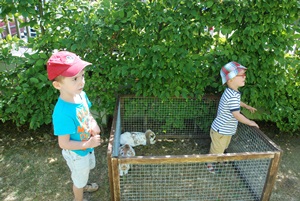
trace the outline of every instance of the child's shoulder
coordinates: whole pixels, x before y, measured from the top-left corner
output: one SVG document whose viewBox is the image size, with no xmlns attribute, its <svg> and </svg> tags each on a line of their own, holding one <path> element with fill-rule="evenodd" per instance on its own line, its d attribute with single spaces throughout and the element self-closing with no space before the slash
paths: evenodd
<svg viewBox="0 0 300 201">
<path fill-rule="evenodd" d="M 60 98 L 59 98 L 56 103 L 55 107 L 54 108 L 54 113 L 62 113 L 67 112 L 71 110 L 74 110 L 75 108 L 75 104 L 64 100 Z"/>
<path fill-rule="evenodd" d="M 235 98 L 239 99 L 240 95 L 240 92 L 234 90 L 229 88 L 226 88 L 223 93 L 221 99 L 226 100 L 233 99 L 237 99 Z"/>
</svg>

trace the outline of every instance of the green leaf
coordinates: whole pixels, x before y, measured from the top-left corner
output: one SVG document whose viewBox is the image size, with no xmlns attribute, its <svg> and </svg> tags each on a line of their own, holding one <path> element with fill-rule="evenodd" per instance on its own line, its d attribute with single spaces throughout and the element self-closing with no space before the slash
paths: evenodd
<svg viewBox="0 0 300 201">
<path fill-rule="evenodd" d="M 207 9 L 208 8 L 213 7 L 211 6 L 215 3 L 212 1 L 207 1 L 206 4 Z"/>
<path fill-rule="evenodd" d="M 39 83 L 39 80 L 36 78 L 32 77 L 31 79 L 30 77 L 30 82 L 35 84 Z"/>
<path fill-rule="evenodd" d="M 43 59 L 39 59 L 36 63 L 36 65 L 41 66 L 45 65 L 45 60 Z"/>
</svg>

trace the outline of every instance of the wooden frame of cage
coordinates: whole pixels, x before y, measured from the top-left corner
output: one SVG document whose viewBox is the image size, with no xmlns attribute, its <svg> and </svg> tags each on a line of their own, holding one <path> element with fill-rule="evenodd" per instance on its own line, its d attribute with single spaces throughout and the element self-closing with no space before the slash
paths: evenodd
<svg viewBox="0 0 300 201">
<path fill-rule="evenodd" d="M 214 162 L 235 161 L 257 159 L 271 159 L 271 161 L 266 179 L 263 191 L 260 200 L 264 201 L 268 201 L 270 199 L 271 193 L 275 183 L 281 157 L 283 151 L 263 133 L 258 129 L 256 129 L 258 134 L 262 137 L 267 140 L 267 142 L 277 149 L 278 151 L 257 152 L 239 153 L 231 153 L 223 155 L 221 154 L 210 154 L 188 155 L 176 155 L 154 156 L 139 156 L 127 158 L 117 157 L 113 157 L 112 152 L 116 129 L 116 118 L 118 115 L 118 105 L 116 105 L 114 116 L 107 153 L 110 190 L 111 200 L 116 201 L 121 200 L 120 187 L 119 164 L 169 164 L 197 162 Z"/>
</svg>

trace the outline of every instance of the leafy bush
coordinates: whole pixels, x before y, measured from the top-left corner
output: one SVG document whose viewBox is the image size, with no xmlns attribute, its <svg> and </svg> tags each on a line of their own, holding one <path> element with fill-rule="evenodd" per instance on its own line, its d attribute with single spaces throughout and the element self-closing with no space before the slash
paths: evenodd
<svg viewBox="0 0 300 201">
<path fill-rule="evenodd" d="M 7 77 L 6 81 L 1 81 L 1 93 L 6 94 L 0 105 L 2 122 L 11 118 L 18 124 L 30 123 L 32 129 L 51 121 L 51 112 L 57 98 L 57 93 L 46 79 L 45 63 L 54 49 L 64 49 L 74 52 L 94 65 L 88 69 L 88 76 L 85 89 L 93 103 L 95 111 L 105 111 L 111 115 L 118 94 L 134 94 L 144 96 L 153 96 L 165 99 L 172 97 L 191 97 L 200 98 L 206 93 L 220 94 L 225 88 L 221 85 L 219 73 L 221 66 L 232 60 L 239 62 L 248 67 L 246 86 L 242 88 L 243 100 L 263 111 L 262 119 L 275 122 L 280 129 L 287 131 L 299 130 L 300 122 L 298 98 L 299 94 L 299 79 L 297 75 L 299 67 L 299 50 L 292 55 L 288 53 L 295 44 L 299 47 L 299 9 L 299 2 L 295 0 L 274 2 L 236 0 L 232 1 L 172 1 L 150 0 L 146 3 L 135 0 L 103 0 L 92 4 L 88 1 L 67 1 L 55 0 L 42 4 L 37 0 L 31 0 L 29 6 L 28 1 L 5 1 L 3 5 L 2 15 L 12 14 L 25 16 L 32 20 L 22 24 L 38 28 L 38 36 L 30 40 L 28 46 L 36 50 L 34 54 L 25 56 L 16 69 L 1 73 L 1 77 Z M 2 49 L 2 60 L 7 63 L 11 58 Z M 207 30 L 211 27 L 215 28 L 213 38 Z M 4 41 L 1 45 L 6 44 L 10 41 Z M 37 9 L 31 9 L 35 4 Z M 17 109 L 26 106 L 23 110 Z"/>
</svg>

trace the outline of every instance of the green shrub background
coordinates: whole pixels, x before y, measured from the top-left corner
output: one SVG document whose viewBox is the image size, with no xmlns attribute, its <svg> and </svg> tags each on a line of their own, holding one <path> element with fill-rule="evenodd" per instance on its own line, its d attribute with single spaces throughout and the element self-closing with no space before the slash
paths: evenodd
<svg viewBox="0 0 300 201">
<path fill-rule="evenodd" d="M 295 43 L 299 49 L 299 0 L 266 1 L 260 0 L 233 0 L 229 1 L 205 0 L 200 1 L 154 0 L 143 3 L 137 0 L 107 0 L 90 2 L 86 1 L 66 1 L 54 0 L 47 3 L 39 0 L 7 0 L 0 3 L 2 9 L 1 18 L 22 16 L 28 18 L 30 22 L 22 22 L 21 26 L 32 26 L 38 31 L 37 37 L 31 38 L 26 46 L 33 49 L 34 53 L 21 58 L 11 56 L 10 50 L 26 44 L 13 36 L 1 41 L 0 60 L 5 67 L 14 64 L 16 68 L 8 68 L 0 72 L 0 117 L 2 121 L 12 120 L 18 125 L 29 124 L 32 129 L 51 123 L 51 114 L 58 95 L 47 79 L 46 70 L 46 62 L 54 50 L 66 50 L 74 52 L 93 64 L 87 71 L 85 90 L 93 103 L 94 111 L 104 111 L 108 114 L 112 114 L 117 96 L 121 94 L 135 94 L 139 96 L 153 96 L 168 100 L 171 97 L 189 97 L 200 98 L 205 94 L 219 94 L 224 90 L 219 74 L 220 68 L 230 61 L 237 61 L 248 68 L 246 86 L 241 88 L 243 101 L 259 109 L 259 119 L 274 122 L 283 131 L 298 131 L 300 125 L 299 86 L 299 52 L 297 48 L 291 55 L 290 51 Z M 215 28 L 213 38 L 206 29 L 211 27 Z"/>
</svg>

